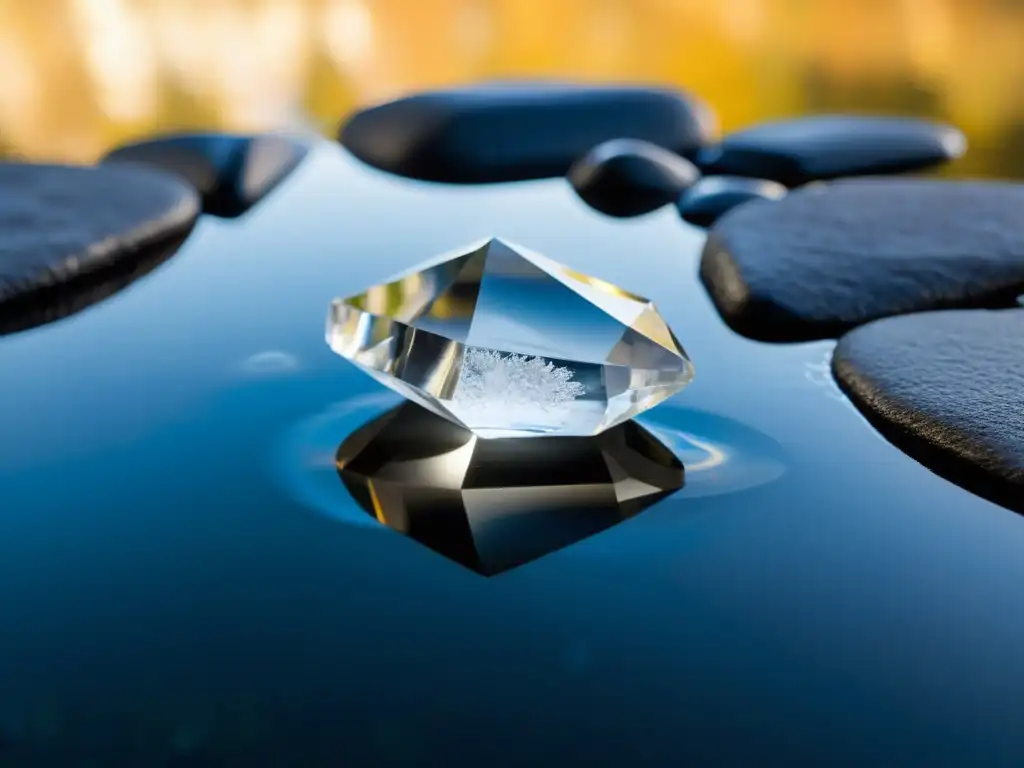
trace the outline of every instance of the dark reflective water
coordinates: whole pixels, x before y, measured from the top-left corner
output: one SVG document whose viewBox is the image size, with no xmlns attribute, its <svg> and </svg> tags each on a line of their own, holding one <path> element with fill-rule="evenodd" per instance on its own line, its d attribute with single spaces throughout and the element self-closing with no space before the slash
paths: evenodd
<svg viewBox="0 0 1024 768">
<path fill-rule="evenodd" d="M 354 431 L 337 449 L 336 466 L 341 480 L 357 503 L 378 521 L 484 576 L 497 575 L 596 534 L 630 518 L 684 486 L 684 467 L 676 455 L 635 422 L 627 421 L 593 437 L 542 437 L 534 439 L 480 439 L 469 431 L 409 401 Z"/>
<path fill-rule="evenodd" d="M 178 254 L 137 284 L 75 316 L 0 341 L 0 765 L 444 765 L 470 756 L 474 764 L 760 764 L 767 763 L 1016 764 L 1023 758 L 1024 614 L 1024 525 L 1019 517 L 945 483 L 879 439 L 836 390 L 826 369 L 831 343 L 776 346 L 745 341 L 721 325 L 695 276 L 701 238 L 670 210 L 628 222 L 589 212 L 562 181 L 457 190 L 387 178 L 358 166 L 335 146 L 324 144 L 267 201 L 236 221 L 205 219 Z M 500 235 L 655 300 L 696 364 L 696 382 L 642 420 L 687 466 L 684 488 L 623 523 L 489 580 L 380 525 L 356 504 L 337 477 L 334 452 L 351 431 L 397 404 L 393 396 L 328 350 L 322 329 L 328 303 L 460 243 Z"/>
</svg>

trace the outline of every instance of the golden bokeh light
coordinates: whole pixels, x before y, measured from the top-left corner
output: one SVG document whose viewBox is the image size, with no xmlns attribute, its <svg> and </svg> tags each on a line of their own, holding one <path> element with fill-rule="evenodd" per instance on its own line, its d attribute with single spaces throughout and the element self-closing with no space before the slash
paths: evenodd
<svg viewBox="0 0 1024 768">
<path fill-rule="evenodd" d="M 0 0 L 0 68 L 5 74 L 0 96 L 0 152 L 37 159 L 92 161 L 114 144 L 152 132 L 202 128 L 241 130 L 304 126 L 331 132 L 350 109 L 418 89 L 492 78 L 551 76 L 606 81 L 669 83 L 697 92 L 715 106 L 726 131 L 762 119 L 820 111 L 906 113 L 949 120 L 967 131 L 973 149 L 957 169 L 959 173 L 1024 176 L 1024 67 L 1024 4 L 997 0 L 487 0 L 19 0 Z"/>
</svg>

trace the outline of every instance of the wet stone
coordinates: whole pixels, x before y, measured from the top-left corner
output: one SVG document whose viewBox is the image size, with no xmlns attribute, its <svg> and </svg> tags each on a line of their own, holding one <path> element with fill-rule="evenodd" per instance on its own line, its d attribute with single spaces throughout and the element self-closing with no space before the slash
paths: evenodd
<svg viewBox="0 0 1024 768">
<path fill-rule="evenodd" d="M 713 176 L 704 178 L 683 194 L 678 201 L 677 206 L 681 217 L 689 223 L 702 227 L 709 227 L 723 215 L 729 211 L 743 204 L 759 200 L 771 201 L 780 199 L 786 195 L 787 189 L 783 185 L 771 181 L 741 177 Z"/>
<path fill-rule="evenodd" d="M 795 341 L 834 337 L 853 327 L 881 317 L 946 308 L 1011 307 L 1024 288 L 1024 229 L 1020 224 L 1024 203 L 1024 185 L 993 182 L 948 182 L 918 179 L 857 179 L 804 188 L 771 205 L 746 205 L 722 217 L 711 230 L 701 258 L 701 277 L 721 315 L 733 329 L 752 338 L 775 341 Z"/>
<path fill-rule="evenodd" d="M 951 126 L 910 118 L 825 115 L 760 124 L 724 137 L 719 145 L 701 150 L 697 162 L 705 173 L 744 176 L 775 180 L 790 186 L 798 186 L 814 180 L 832 179 L 845 176 L 888 174 L 916 170 L 938 165 L 961 156 L 967 147 L 963 133 Z"/>
<path fill-rule="evenodd" d="M 175 173 L 189 181 L 201 193 L 204 213 L 229 218 L 243 214 L 265 197 L 296 168 L 309 151 L 307 145 L 295 138 L 277 134 L 265 134 L 252 136 L 221 134 L 181 134 L 163 136 L 117 148 L 107 155 L 103 162 L 128 162 L 145 164 Z"/>
<path fill-rule="evenodd" d="M 881 320 L 852 331 L 839 341 L 833 359 L 834 376 L 853 402 L 887 439 L 925 466 L 962 487 L 1024 514 L 1024 309 L 932 312 Z"/>
<path fill-rule="evenodd" d="M 483 439 L 412 403 L 405 403 L 356 430 L 340 446 L 335 457 L 340 478 L 355 500 L 377 521 L 463 566 L 485 576 L 493 576 L 545 556 L 629 519 L 684 486 L 684 468 L 676 456 L 636 422 L 628 421 L 594 437 L 550 437 L 531 439 Z"/>
<path fill-rule="evenodd" d="M 175 176 L 155 170 L 128 166 L 82 167 L 20 163 L 2 163 L 0 171 L 0 332 L 20 330 L 63 316 L 103 298 L 162 261 L 191 230 L 200 211 L 196 191 Z"/>
<path fill-rule="evenodd" d="M 692 155 L 707 142 L 715 126 L 707 107 L 686 94 L 663 88 L 575 85 L 562 82 L 523 82 L 485 83 L 451 90 L 422 93 L 356 112 L 340 129 L 340 142 L 359 159 L 377 168 L 409 178 L 454 183 L 484 183 L 558 177 L 566 174 L 573 162 L 597 145 L 618 137 L 644 140 L 682 155 Z"/>
<path fill-rule="evenodd" d="M 72 280 L 55 284 L 43 290 L 35 291 L 23 299 L 0 303 L 0 336 L 31 329 L 71 316 L 107 299 L 148 275 L 174 256 L 187 236 L 179 236 L 157 246 L 143 248 L 130 258 L 120 259 L 109 266 L 86 273 Z"/>
<path fill-rule="evenodd" d="M 676 154 L 648 142 L 630 139 L 616 139 L 597 146 L 574 164 L 567 174 L 569 181 L 581 199 L 600 212 L 617 217 L 637 216 L 648 213 L 672 202 L 700 178 L 700 173 L 692 163 Z"/>
</svg>

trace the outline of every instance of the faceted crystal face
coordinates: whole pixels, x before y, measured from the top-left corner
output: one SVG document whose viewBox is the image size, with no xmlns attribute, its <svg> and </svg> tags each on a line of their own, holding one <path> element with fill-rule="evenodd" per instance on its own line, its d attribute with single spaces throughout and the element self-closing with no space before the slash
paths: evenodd
<svg viewBox="0 0 1024 768">
<path fill-rule="evenodd" d="M 336 461 L 341 480 L 358 503 L 381 523 L 482 575 L 493 576 L 565 547 L 629 518 L 683 486 L 684 470 L 676 456 L 633 420 L 593 437 L 549 437 L 526 441 L 514 439 L 484 440 L 413 403 L 405 403 L 355 431 L 337 450 Z"/>
<path fill-rule="evenodd" d="M 484 438 L 595 435 L 673 396 L 693 379 L 693 365 L 652 302 L 598 279 L 586 276 L 541 255 L 495 238 L 434 260 L 354 296 L 333 301 L 328 317 L 327 340 L 333 350 L 400 394 Z"/>
</svg>

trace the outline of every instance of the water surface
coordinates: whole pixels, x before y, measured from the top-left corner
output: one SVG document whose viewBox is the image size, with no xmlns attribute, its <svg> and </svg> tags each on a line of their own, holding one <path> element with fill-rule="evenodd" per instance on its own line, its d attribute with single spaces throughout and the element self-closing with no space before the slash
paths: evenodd
<svg viewBox="0 0 1024 768">
<path fill-rule="evenodd" d="M 587 209 L 561 180 L 467 189 L 404 181 L 376 174 L 326 142 L 266 202 L 236 221 L 205 218 L 177 255 L 134 286 L 71 318 L 0 340 L 0 730 L 14 765 L 163 765 L 168 755 L 206 755 L 213 765 L 447 764 L 470 754 L 479 764 L 617 764 L 916 761 L 932 764 L 1017 763 L 1024 755 L 1022 740 L 1024 529 L 1020 517 L 949 485 L 881 440 L 837 391 L 826 369 L 831 342 L 773 346 L 742 339 L 722 325 L 695 275 L 702 236 L 668 210 L 630 221 L 611 220 Z M 354 505 L 330 463 L 344 434 L 396 404 L 392 395 L 329 350 L 323 332 L 327 304 L 438 253 L 490 235 L 504 237 L 653 299 L 695 362 L 695 383 L 648 414 L 643 423 L 687 464 L 688 486 L 617 526 L 506 573 L 486 579 L 381 526 Z"/>
</svg>

